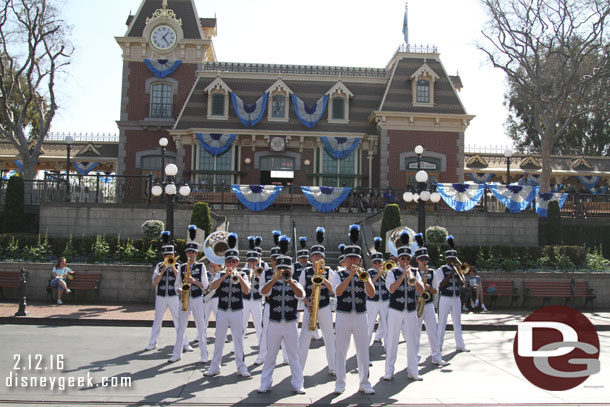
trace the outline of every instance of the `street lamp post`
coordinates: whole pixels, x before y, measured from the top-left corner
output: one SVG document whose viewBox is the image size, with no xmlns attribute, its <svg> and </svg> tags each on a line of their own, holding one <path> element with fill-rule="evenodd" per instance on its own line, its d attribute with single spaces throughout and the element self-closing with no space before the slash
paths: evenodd
<svg viewBox="0 0 610 407">
<path fill-rule="evenodd" d="M 507 171 L 507 175 L 506 184 L 509 185 L 510 183 L 510 161 L 513 154 L 513 151 L 510 149 L 508 149 L 504 151 L 504 155 L 506 158 Z"/>
<path fill-rule="evenodd" d="M 164 169 L 164 173 L 167 177 L 166 180 L 152 187 L 151 191 L 153 195 L 159 197 L 165 192 L 167 196 L 166 203 L 166 229 L 171 232 L 170 236 L 173 236 L 174 224 L 174 200 L 177 193 L 184 197 L 188 196 L 190 194 L 191 190 L 187 184 L 177 187 L 175 183 L 175 179 L 178 172 L 178 168 L 175 164 L 169 163 Z"/>
<path fill-rule="evenodd" d="M 69 202 L 70 200 L 70 182 L 69 175 L 70 163 L 71 145 L 75 139 L 71 136 L 69 135 L 65 137 L 65 142 L 67 146 L 66 167 L 66 201 Z"/>
<path fill-rule="evenodd" d="M 425 233 L 425 202 L 429 200 L 435 203 L 439 202 L 441 198 L 439 192 L 430 192 L 426 187 L 426 183 L 428 180 L 428 175 L 426 171 L 421 169 L 421 157 L 424 150 L 422 146 L 418 145 L 414 150 L 417 156 L 417 172 L 415 176 L 417 184 L 417 191 L 414 195 L 412 192 L 408 191 L 403 194 L 403 198 L 406 202 L 417 201 L 418 221 L 418 233 Z"/>
<path fill-rule="evenodd" d="M 162 182 L 165 182 L 165 175 L 163 170 L 165 167 L 165 156 L 166 148 L 168 144 L 168 139 L 164 137 L 160 139 L 159 140 L 159 144 L 161 147 L 161 156 L 162 164 L 161 162 L 162 173 L 161 178 Z"/>
</svg>

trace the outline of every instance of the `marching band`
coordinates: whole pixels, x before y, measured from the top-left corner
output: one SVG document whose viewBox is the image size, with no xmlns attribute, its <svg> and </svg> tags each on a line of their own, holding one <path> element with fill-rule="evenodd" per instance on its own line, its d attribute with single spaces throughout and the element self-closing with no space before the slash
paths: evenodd
<svg viewBox="0 0 610 407">
<path fill-rule="evenodd" d="M 393 260 L 385 261 L 381 249 L 382 238 L 376 237 L 369 270 L 363 269 L 359 225 L 351 225 L 348 232 L 349 243 L 340 245 L 339 265 L 335 271 L 326 264 L 326 250 L 323 244 L 325 231 L 321 226 L 316 229 L 316 242 L 307 250 L 306 237 L 299 238 L 300 249 L 295 262 L 287 255 L 290 239 L 279 231 L 273 231 L 274 246 L 271 250 L 271 265 L 262 261 L 261 236 L 248 236 L 249 246 L 243 268 L 239 270 L 238 236 L 234 233 L 216 232 L 212 234 L 219 244 L 212 254 L 207 252 L 208 268 L 198 259 L 199 245 L 195 240 L 197 228 L 191 224 L 185 249 L 186 264 L 177 264 L 174 247 L 170 242 L 169 232 L 163 232 L 162 260 L 154 267 L 152 282 L 156 289 L 155 316 L 147 351 L 156 349 L 164 312 L 170 308 L 177 336 L 169 363 L 181 361 L 183 352 L 193 352 L 186 335 L 186 329 L 191 313 L 195 321 L 201 364 L 211 364 L 204 374 L 209 377 L 219 375 L 227 331 L 231 329 L 237 376 L 251 377 L 245 362 L 243 344 L 250 319 L 254 325 L 259 351 L 255 365 L 262 365 L 261 384 L 257 391 L 263 393 L 271 390 L 277 355 L 282 347 L 284 362 L 290 365 L 292 390 L 298 394 L 305 394 L 303 374 L 312 338 L 321 330 L 328 364 L 328 374 L 335 377 L 335 395 L 346 391 L 346 359 L 352 335 L 355 343 L 359 380 L 358 390 L 366 394 L 376 394 L 369 379 L 371 341 L 382 342 L 386 353 L 384 380 L 393 380 L 401 332 L 406 342 L 407 377 L 415 381 L 424 380 L 419 371 L 422 327 L 425 323 L 432 364 L 441 367 L 448 365 L 442 354 L 447 319 L 451 313 L 457 352 L 468 352 L 462 337 L 460 291 L 468 265 L 459 263 L 453 235 L 447 238 L 446 264 L 435 270 L 428 267 L 429 258 L 423 235 L 416 234 L 413 242 L 406 228 L 388 245 Z M 215 316 L 215 339 L 212 361 L 208 361 L 207 330 L 212 311 Z M 435 309 L 435 296 L 438 300 L 438 318 Z M 303 315 L 299 333 L 299 313 Z"/>
</svg>

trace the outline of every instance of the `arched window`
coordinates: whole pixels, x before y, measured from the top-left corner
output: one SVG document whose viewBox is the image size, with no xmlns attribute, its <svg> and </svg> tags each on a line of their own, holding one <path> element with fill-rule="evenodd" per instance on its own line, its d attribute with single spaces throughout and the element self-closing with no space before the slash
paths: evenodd
<svg viewBox="0 0 610 407">
<path fill-rule="evenodd" d="M 345 120 L 345 98 L 341 97 L 334 97 L 332 100 L 332 119 L 335 120 Z"/>
<path fill-rule="evenodd" d="M 417 103 L 430 103 L 430 82 L 427 80 L 418 80 L 417 83 L 417 92 L 416 99 Z"/>
<path fill-rule="evenodd" d="M 156 83 L 151 86 L 151 96 L 150 111 L 149 113 L 151 118 L 173 118 L 172 90 L 173 90 L 171 85 L 166 83 Z"/>
</svg>

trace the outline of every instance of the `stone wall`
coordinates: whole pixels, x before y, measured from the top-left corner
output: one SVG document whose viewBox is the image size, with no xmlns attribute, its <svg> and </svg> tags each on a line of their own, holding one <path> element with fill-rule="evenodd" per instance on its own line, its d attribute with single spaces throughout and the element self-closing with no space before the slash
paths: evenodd
<svg viewBox="0 0 610 407">
<path fill-rule="evenodd" d="M 142 266 L 110 265 L 70 264 L 71 268 L 77 272 L 92 273 L 101 273 L 99 301 L 95 292 L 76 292 L 76 300 L 80 302 L 92 302 L 121 303 L 125 302 L 154 303 L 155 292 L 151 282 L 152 274 L 152 267 Z M 585 273 L 557 272 L 487 272 L 483 271 L 479 273 L 483 280 L 512 280 L 520 296 L 515 304 L 521 308 L 523 301 L 523 284 L 525 280 L 539 280 L 568 281 L 573 277 L 577 280 L 587 280 L 589 288 L 594 288 L 594 293 L 597 297 L 594 301 L 595 310 L 610 309 L 610 273 L 594 272 Z M 53 265 L 49 263 L 14 263 L 0 262 L 0 271 L 19 271 L 23 266 L 28 273 L 28 282 L 25 296 L 30 300 L 46 301 L 46 289 Z M 18 294 L 17 288 L 4 288 L 4 298 L 15 300 Z M 509 298 L 498 298 L 497 308 L 507 307 L 510 303 Z M 530 300 L 530 308 L 536 308 L 541 306 L 542 302 L 540 298 Z M 563 299 L 552 299 L 548 304 L 563 304 Z M 584 303 L 584 299 L 577 299 L 576 306 L 581 308 Z"/>
</svg>

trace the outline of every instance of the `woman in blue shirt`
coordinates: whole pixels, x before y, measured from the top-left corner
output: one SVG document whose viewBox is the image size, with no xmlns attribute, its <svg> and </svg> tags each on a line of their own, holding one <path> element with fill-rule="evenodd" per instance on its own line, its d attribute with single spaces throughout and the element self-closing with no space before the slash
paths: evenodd
<svg viewBox="0 0 610 407">
<path fill-rule="evenodd" d="M 66 280 L 70 274 L 74 274 L 74 272 L 66 265 L 66 261 L 65 257 L 60 257 L 57 262 L 52 271 L 52 278 L 50 282 L 50 286 L 54 288 L 58 288 L 58 297 L 57 304 L 61 305 L 63 303 L 61 299 L 64 291 L 70 295 L 71 291 L 67 286 Z"/>
</svg>

